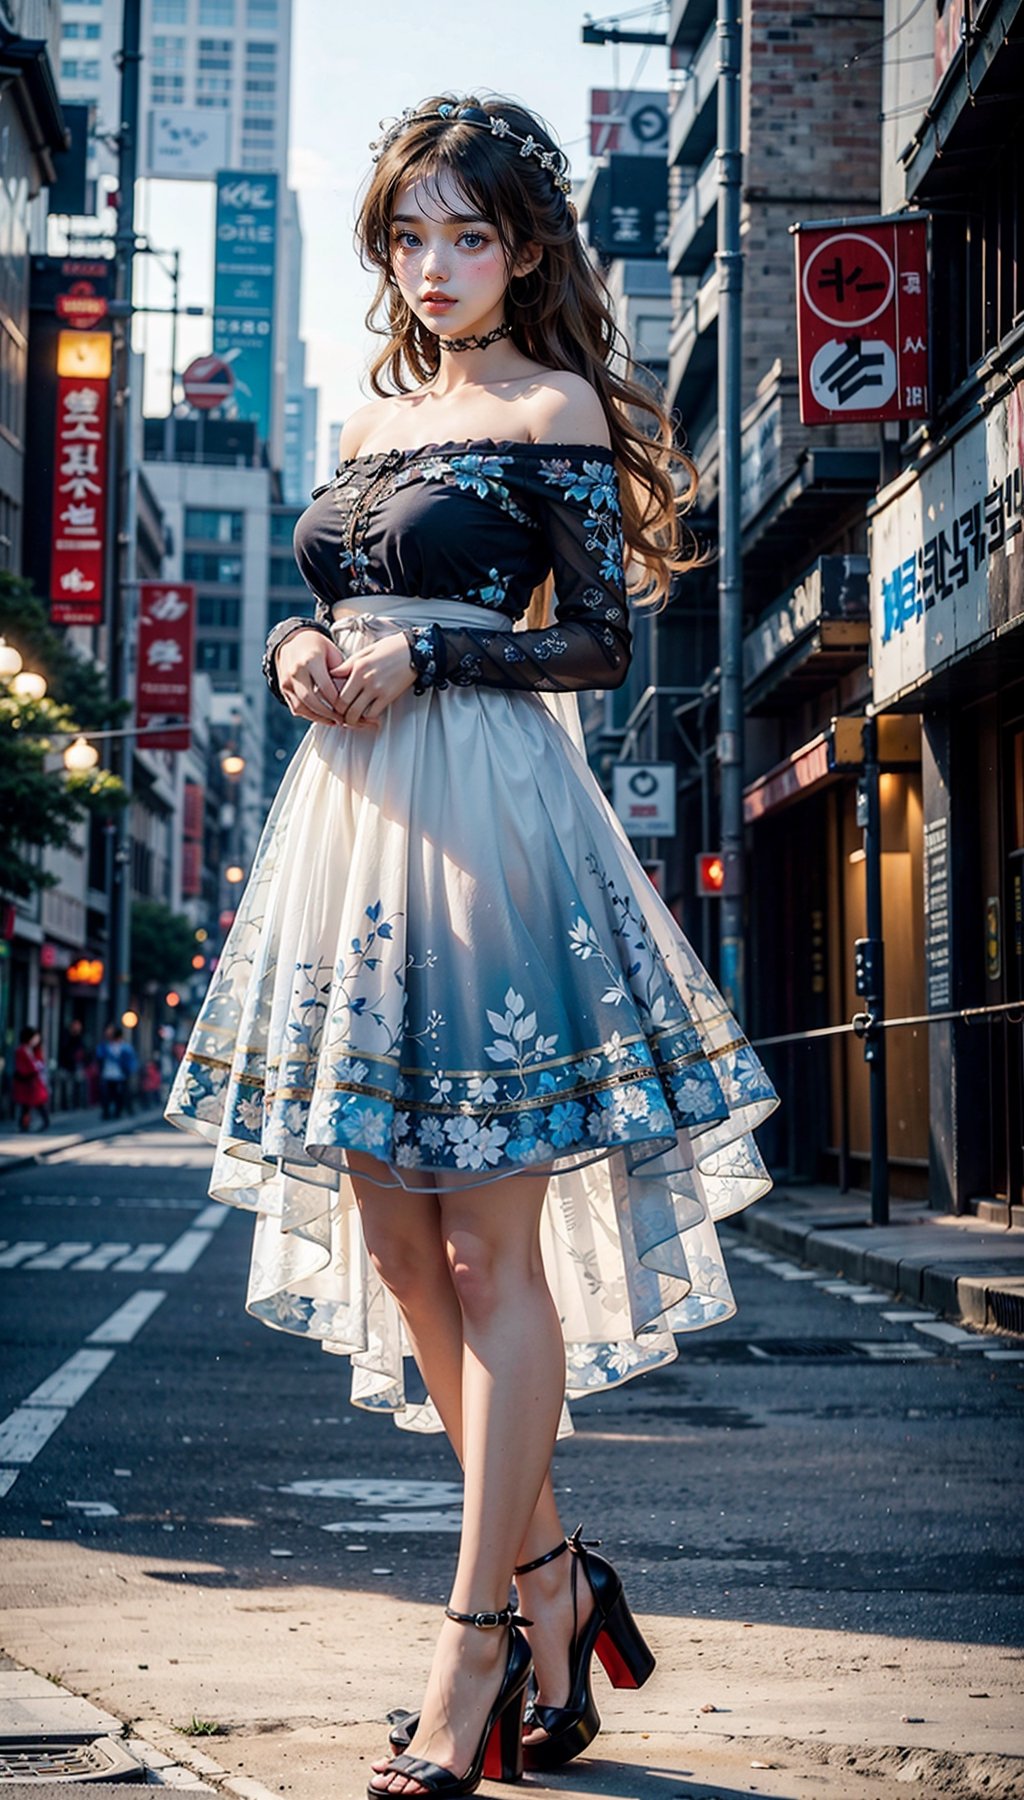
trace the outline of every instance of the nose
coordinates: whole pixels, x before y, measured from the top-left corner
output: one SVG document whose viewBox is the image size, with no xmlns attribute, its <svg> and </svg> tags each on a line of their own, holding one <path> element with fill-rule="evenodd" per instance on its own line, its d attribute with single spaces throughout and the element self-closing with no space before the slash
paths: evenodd
<svg viewBox="0 0 1024 1800">
<path fill-rule="evenodd" d="M 447 259 L 444 245 L 436 243 L 428 247 L 423 267 L 425 276 L 429 279 L 444 282 L 447 278 Z"/>
</svg>

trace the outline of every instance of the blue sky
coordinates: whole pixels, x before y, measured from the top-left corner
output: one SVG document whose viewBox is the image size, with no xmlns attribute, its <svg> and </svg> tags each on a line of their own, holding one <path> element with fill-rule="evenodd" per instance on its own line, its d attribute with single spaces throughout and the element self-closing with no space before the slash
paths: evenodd
<svg viewBox="0 0 1024 1800">
<path fill-rule="evenodd" d="M 512 95 L 545 117 L 570 155 L 574 177 L 583 176 L 588 165 L 587 128 L 589 89 L 631 85 L 640 68 L 640 86 L 664 87 L 667 57 L 660 48 L 583 46 L 579 37 L 586 10 L 571 0 L 367 0 L 361 7 L 348 0 L 294 0 L 290 181 L 299 193 L 305 240 L 303 322 L 309 380 L 321 389 L 320 470 L 332 463 L 325 428 L 361 404 L 370 339 L 362 320 L 374 285 L 360 267 L 351 242 L 356 195 L 370 165 L 369 141 L 378 135 L 378 121 L 436 91 L 484 88 Z M 159 245 L 183 244 L 183 303 L 209 301 L 213 197 L 205 187 L 147 183 L 140 223 Z M 167 383 L 166 327 L 153 319 L 144 330 L 153 352 L 147 378 L 146 411 L 160 410 Z M 208 321 L 182 322 L 178 366 L 210 346 Z M 638 0 L 626 0 L 620 9 L 636 27 L 663 27 L 668 5 L 641 10 Z M 144 272 L 152 304 L 167 304 L 167 287 L 153 269 Z"/>
</svg>

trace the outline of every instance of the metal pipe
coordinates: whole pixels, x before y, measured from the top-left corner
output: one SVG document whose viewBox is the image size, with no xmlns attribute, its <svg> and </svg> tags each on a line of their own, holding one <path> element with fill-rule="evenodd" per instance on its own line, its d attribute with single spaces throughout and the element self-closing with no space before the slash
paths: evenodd
<svg viewBox="0 0 1024 1800">
<path fill-rule="evenodd" d="M 716 262 L 719 287 L 718 354 L 719 534 L 719 729 L 716 743 L 720 793 L 720 848 L 728 877 L 720 908 L 720 983 L 727 1003 L 741 1021 L 744 1013 L 743 929 L 744 906 L 742 773 L 744 749 L 744 709 L 742 643 L 743 610 L 740 499 L 741 469 L 742 296 L 743 261 L 740 240 L 741 173 L 741 17 L 738 0 L 717 0 L 719 214 Z"/>
</svg>

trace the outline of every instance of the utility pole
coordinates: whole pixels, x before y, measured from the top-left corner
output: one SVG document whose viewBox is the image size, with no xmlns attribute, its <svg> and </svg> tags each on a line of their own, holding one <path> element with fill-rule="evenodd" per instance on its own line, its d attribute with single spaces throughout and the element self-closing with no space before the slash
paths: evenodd
<svg viewBox="0 0 1024 1800">
<path fill-rule="evenodd" d="M 110 558 L 108 648 L 111 688 L 115 697 L 130 700 L 131 655 L 136 589 L 136 479 L 131 354 L 132 293 L 135 250 L 135 191 L 137 174 L 140 67 L 141 0 L 123 0 L 118 147 L 118 212 L 115 245 L 114 303 L 111 309 L 113 329 L 113 405 Z M 129 803 L 116 814 L 108 894 L 109 991 L 112 1017 L 119 1021 L 128 1004 L 130 984 L 131 845 Z M 113 740 L 110 765 L 131 795 L 132 740 L 127 736 Z"/>
<path fill-rule="evenodd" d="M 716 260 L 719 289 L 718 348 L 719 532 L 719 728 L 716 743 L 720 793 L 720 846 L 725 874 L 720 910 L 720 983 L 728 1005 L 743 1023 L 744 1003 L 743 925 L 744 913 L 743 812 L 744 709 L 742 639 L 743 607 L 740 490 L 741 468 L 742 261 L 740 242 L 741 147 L 741 17 L 738 0 L 718 0 L 717 29 L 719 42 L 717 131 L 719 168 L 719 215 Z"/>
</svg>

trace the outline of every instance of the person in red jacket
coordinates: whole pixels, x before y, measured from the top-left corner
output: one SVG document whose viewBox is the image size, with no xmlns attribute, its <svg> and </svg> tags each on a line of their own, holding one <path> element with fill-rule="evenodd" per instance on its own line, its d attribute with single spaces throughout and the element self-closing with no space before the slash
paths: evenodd
<svg viewBox="0 0 1024 1800">
<path fill-rule="evenodd" d="M 49 1107 L 50 1095 L 46 1062 L 42 1049 L 41 1035 L 37 1029 L 27 1026 L 22 1030 L 15 1054 L 15 1067 L 13 1085 L 13 1095 L 18 1114 L 19 1129 L 27 1132 L 30 1128 L 32 1111 L 38 1109 L 41 1114 L 41 1129 L 46 1130 L 50 1124 Z"/>
</svg>

